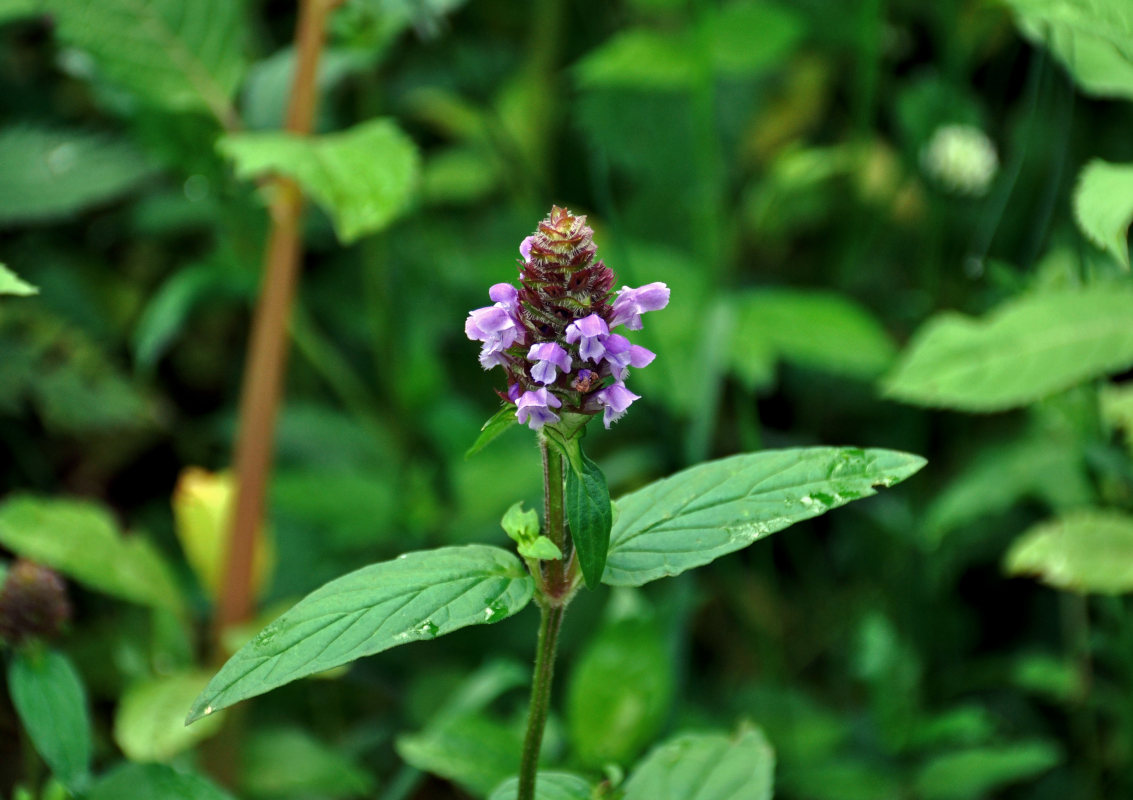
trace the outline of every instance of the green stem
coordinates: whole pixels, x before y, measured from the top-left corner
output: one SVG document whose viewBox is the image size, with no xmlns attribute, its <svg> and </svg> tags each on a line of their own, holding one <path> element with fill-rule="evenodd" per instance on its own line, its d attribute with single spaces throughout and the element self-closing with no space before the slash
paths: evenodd
<svg viewBox="0 0 1133 800">
<path fill-rule="evenodd" d="M 541 621 L 538 639 L 536 660 L 528 725 L 523 746 L 517 800 L 534 800 L 539 756 L 549 709 L 555 657 L 559 632 L 565 611 L 564 606 L 541 602 Z"/>
<path fill-rule="evenodd" d="M 557 450 L 544 439 L 540 439 L 544 476 L 544 533 L 559 549 L 564 555 L 564 560 L 544 562 L 546 571 L 544 577 L 548 595 L 550 600 L 557 603 L 568 589 L 566 563 L 569 559 L 565 520 L 564 491 L 564 471 L 563 458 Z"/>
</svg>

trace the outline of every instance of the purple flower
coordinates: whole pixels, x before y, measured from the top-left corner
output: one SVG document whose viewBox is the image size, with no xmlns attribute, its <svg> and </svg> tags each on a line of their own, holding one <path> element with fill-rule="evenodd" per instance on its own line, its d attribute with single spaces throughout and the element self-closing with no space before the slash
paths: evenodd
<svg viewBox="0 0 1133 800">
<path fill-rule="evenodd" d="M 550 384 L 554 382 L 557 376 L 557 370 L 561 370 L 565 373 L 571 370 L 572 359 L 565 349 L 555 342 L 544 342 L 533 345 L 527 355 L 528 360 L 538 362 L 531 368 L 531 376 L 537 382 L 543 384 Z"/>
<path fill-rule="evenodd" d="M 605 350 L 604 360 L 610 365 L 611 374 L 620 382 L 624 381 L 628 373 L 628 367 L 632 366 L 638 368 L 646 366 L 652 362 L 656 357 L 653 352 L 643 347 L 633 344 L 625 337 L 618 334 L 610 334 L 602 339 Z"/>
<path fill-rule="evenodd" d="M 596 363 L 601 359 L 605 351 L 602 341 L 609 333 L 609 328 L 604 320 L 596 314 L 591 314 L 586 317 L 571 323 L 565 330 L 565 338 L 568 343 L 580 342 L 579 347 L 579 356 L 582 361 L 590 360 Z"/>
<path fill-rule="evenodd" d="M 636 289 L 624 287 L 617 293 L 613 305 L 613 316 L 610 322 L 610 328 L 625 324 L 628 330 L 638 330 L 642 328 L 641 314 L 648 311 L 660 310 L 668 304 L 670 296 L 670 289 L 663 282 L 654 282 Z"/>
<path fill-rule="evenodd" d="M 518 305 L 518 292 L 512 284 L 500 283 L 492 286 L 488 295 L 497 302 L 491 306 L 470 311 L 465 327 L 467 337 L 484 343 L 480 356 L 480 362 L 485 370 L 497 365 L 506 365 L 507 360 L 503 353 L 519 339 L 521 332 L 516 316 Z"/>
<path fill-rule="evenodd" d="M 603 421 L 605 428 L 609 429 L 611 424 L 621 418 L 632 403 L 641 397 L 627 390 L 623 383 L 619 381 L 595 393 L 591 398 L 591 402 L 597 407 L 604 408 Z"/>
<path fill-rule="evenodd" d="M 535 390 L 528 390 L 521 395 L 516 402 L 517 410 L 517 418 L 521 424 L 526 424 L 533 430 L 538 430 L 545 424 L 558 422 L 561 418 L 548 408 L 558 408 L 562 405 L 561 401 L 552 394 L 545 387 Z"/>
<path fill-rule="evenodd" d="M 530 256 L 533 240 L 534 242 L 534 236 L 527 236 L 520 244 L 519 251 L 525 262 L 530 261 Z"/>
</svg>

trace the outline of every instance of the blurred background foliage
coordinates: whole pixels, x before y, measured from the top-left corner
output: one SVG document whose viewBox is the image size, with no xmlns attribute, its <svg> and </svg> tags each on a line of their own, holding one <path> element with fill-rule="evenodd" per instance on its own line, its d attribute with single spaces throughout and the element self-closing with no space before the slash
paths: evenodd
<svg viewBox="0 0 1133 800">
<path fill-rule="evenodd" d="M 1126 233 L 1133 210 L 1133 49 L 1133 14 L 1121 0 L 731 0 L 534 0 L 351 0 L 335 12 L 319 75 L 318 135 L 303 141 L 279 132 L 294 67 L 295 4 L 281 0 L 0 0 L 0 261 L 40 292 L 0 299 L 0 545 L 66 575 L 75 615 L 58 646 L 70 658 L 92 737 L 76 763 L 41 751 L 57 782 L 36 763 L 11 706 L 0 707 L 0 793 L 59 798 L 89 785 L 106 798 L 197 770 L 246 798 L 484 797 L 517 767 L 534 626 L 531 616 L 370 658 L 344 673 L 289 686 L 202 726 L 179 727 L 203 681 L 243 357 L 268 226 L 263 175 L 292 175 L 308 193 L 304 262 L 259 581 L 265 615 L 344 571 L 418 547 L 505 539 L 498 518 L 517 498 L 538 504 L 539 458 L 527 431 L 514 430 L 468 460 L 464 453 L 498 403 L 461 324 L 493 283 L 515 279 L 516 246 L 554 202 L 590 216 L 601 254 L 626 285 L 666 281 L 673 301 L 640 335 L 659 358 L 634 378 L 645 398 L 611 431 L 587 442 L 617 494 L 703 459 L 752 449 L 825 443 L 892 447 L 926 455 L 930 466 L 906 486 L 794 529 L 702 571 L 631 592 L 587 592 L 568 617 L 547 761 L 612 781 L 663 734 L 691 728 L 761 726 L 778 755 L 777 795 L 792 800 L 1133 797 L 1133 552 L 1133 387 L 1133 322 Z"/>
</svg>

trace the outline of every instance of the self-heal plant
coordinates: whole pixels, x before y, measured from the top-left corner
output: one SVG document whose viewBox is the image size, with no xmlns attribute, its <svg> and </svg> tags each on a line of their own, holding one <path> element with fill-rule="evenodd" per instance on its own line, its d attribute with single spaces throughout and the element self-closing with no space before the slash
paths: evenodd
<svg viewBox="0 0 1133 800">
<path fill-rule="evenodd" d="M 663 309 L 671 300 L 663 282 L 614 291 L 615 274 L 601 261 L 585 218 L 556 207 L 519 246 L 518 286 L 499 282 L 488 291 L 493 304 L 470 312 L 465 323 L 466 336 L 481 343 L 479 359 L 484 369 L 502 368 L 506 378 L 501 410 L 486 424 L 472 454 L 506 428 L 521 423 L 535 431 L 542 455 L 544 490 L 543 515 L 512 505 L 501 521 L 518 554 L 483 544 L 414 552 L 352 572 L 317 589 L 257 635 L 222 667 L 190 710 L 189 721 L 284 684 L 408 642 L 433 638 L 468 625 L 494 623 L 520 612 L 532 599 L 541 611 L 529 715 L 518 775 L 496 788 L 490 800 L 534 800 L 537 766 L 550 703 L 556 649 L 567 606 L 582 587 L 635 586 L 701 566 L 781 529 L 899 482 L 923 467 L 924 459 L 899 452 L 848 447 L 813 447 L 738 455 L 694 466 L 618 499 L 615 516 L 602 470 L 583 452 L 581 441 L 589 422 L 600 414 L 606 429 L 641 398 L 627 387 L 632 370 L 648 366 L 656 355 L 617 331 L 640 331 L 645 313 Z M 658 788 L 704 780 L 716 769 L 741 778 L 753 797 L 769 797 L 773 757 L 761 733 L 749 729 L 734 738 L 713 735 L 679 736 L 643 759 L 620 789 L 626 800 L 654 800 Z M 550 773 L 543 780 L 563 797 L 589 798 L 592 787 L 589 776 Z"/>
</svg>

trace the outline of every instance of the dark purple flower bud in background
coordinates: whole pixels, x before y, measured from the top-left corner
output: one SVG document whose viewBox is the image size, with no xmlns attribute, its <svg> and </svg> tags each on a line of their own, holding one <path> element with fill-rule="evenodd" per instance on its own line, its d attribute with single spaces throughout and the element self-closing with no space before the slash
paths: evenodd
<svg viewBox="0 0 1133 800">
<path fill-rule="evenodd" d="M 0 593 L 0 638 L 12 645 L 17 645 L 31 639 L 49 639 L 55 636 L 69 619 L 71 610 L 63 580 L 55 571 L 23 559 L 16 561 L 10 568 Z"/>
</svg>

